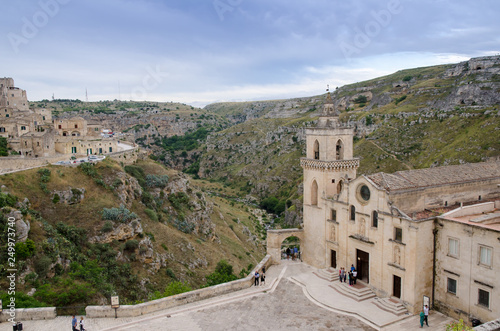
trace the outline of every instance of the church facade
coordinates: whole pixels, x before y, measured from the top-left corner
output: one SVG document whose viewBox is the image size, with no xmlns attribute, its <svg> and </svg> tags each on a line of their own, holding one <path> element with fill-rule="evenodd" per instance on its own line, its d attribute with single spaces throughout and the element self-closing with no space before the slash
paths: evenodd
<svg viewBox="0 0 500 331">
<path fill-rule="evenodd" d="M 403 303 L 410 313 L 418 313 L 428 298 L 429 304 L 453 317 L 486 321 L 497 318 L 500 314 L 500 279 L 491 275 L 500 270 L 500 161 L 403 171 L 390 174 L 357 175 L 360 159 L 353 157 L 353 141 L 354 129 L 342 124 L 329 94 L 316 127 L 306 129 L 306 157 L 299 160 L 304 171 L 303 228 L 300 234 L 303 262 L 320 269 L 331 268 L 338 270 L 341 266 L 348 269 L 353 265 L 358 270 L 358 278 L 380 297 L 390 297 Z M 453 220 L 442 216 L 452 211 L 487 202 L 491 218 L 473 223 Z M 457 239 L 460 244 L 461 260 L 456 254 Z M 452 245 L 453 261 L 449 256 L 449 245 Z M 467 255 L 471 248 L 473 256 Z"/>
</svg>

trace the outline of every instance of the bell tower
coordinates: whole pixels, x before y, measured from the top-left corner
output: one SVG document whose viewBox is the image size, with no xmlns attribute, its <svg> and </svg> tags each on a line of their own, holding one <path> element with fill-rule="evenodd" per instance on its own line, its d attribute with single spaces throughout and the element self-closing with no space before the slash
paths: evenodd
<svg viewBox="0 0 500 331">
<path fill-rule="evenodd" d="M 326 206 L 325 201 L 329 199 L 335 199 L 342 189 L 345 179 L 354 179 L 359 165 L 359 158 L 353 158 L 353 141 L 354 129 L 343 124 L 339 120 L 339 113 L 335 108 L 329 89 L 327 88 L 326 101 L 316 127 L 306 129 L 306 157 L 301 159 L 300 163 L 304 171 L 304 176 L 303 214 L 305 239 L 303 256 L 306 263 L 321 268 L 325 268 L 327 263 L 326 244 L 326 221 L 330 216 L 330 212 Z"/>
</svg>

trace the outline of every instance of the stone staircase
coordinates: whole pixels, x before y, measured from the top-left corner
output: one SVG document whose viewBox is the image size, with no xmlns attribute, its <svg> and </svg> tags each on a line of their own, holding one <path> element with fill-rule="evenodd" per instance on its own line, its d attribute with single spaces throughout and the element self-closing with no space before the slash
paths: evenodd
<svg viewBox="0 0 500 331">
<path fill-rule="evenodd" d="M 375 293 L 367 286 L 358 281 L 356 285 L 350 286 L 346 283 L 336 282 L 329 286 L 341 294 L 359 302 L 370 299 L 376 297 Z"/>
<path fill-rule="evenodd" d="M 397 316 L 401 316 L 407 314 L 408 312 L 404 305 L 397 299 L 395 298 L 376 298 L 376 300 L 372 302 L 378 307 L 383 310 L 391 313 Z"/>
<path fill-rule="evenodd" d="M 313 272 L 316 276 L 322 279 L 326 280 L 330 282 L 337 281 L 339 280 L 339 277 L 338 270 L 337 270 L 333 268 L 328 268 L 324 269 L 320 269 L 316 272 Z"/>
</svg>

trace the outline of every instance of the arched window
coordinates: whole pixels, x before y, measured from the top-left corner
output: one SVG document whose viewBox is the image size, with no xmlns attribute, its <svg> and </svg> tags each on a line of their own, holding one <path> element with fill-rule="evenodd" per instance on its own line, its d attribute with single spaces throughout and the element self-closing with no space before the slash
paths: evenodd
<svg viewBox="0 0 500 331">
<path fill-rule="evenodd" d="M 378 213 L 377 211 L 373 211 L 372 216 L 372 227 L 373 227 L 377 228 L 378 226 Z"/>
<path fill-rule="evenodd" d="M 356 214 L 355 206 L 351 205 L 350 210 L 350 219 L 351 221 L 355 221 L 355 212 Z"/>
<path fill-rule="evenodd" d="M 336 159 L 339 160 L 343 160 L 344 156 L 344 148 L 342 140 L 339 139 L 336 145 Z"/>
<path fill-rule="evenodd" d="M 314 180 L 311 186 L 311 205 L 317 205 L 318 203 L 318 185 L 316 181 Z"/>
<path fill-rule="evenodd" d="M 316 140 L 314 144 L 314 159 L 319 160 L 319 142 Z"/>
<path fill-rule="evenodd" d="M 341 190 L 342 192 L 343 186 L 343 180 L 339 180 L 338 184 L 337 185 L 337 194 L 340 194 Z"/>
</svg>

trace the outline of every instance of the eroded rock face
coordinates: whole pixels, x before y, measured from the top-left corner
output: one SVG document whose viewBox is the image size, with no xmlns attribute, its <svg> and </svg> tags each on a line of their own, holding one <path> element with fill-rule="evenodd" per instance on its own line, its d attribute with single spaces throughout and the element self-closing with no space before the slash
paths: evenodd
<svg viewBox="0 0 500 331">
<path fill-rule="evenodd" d="M 117 173 L 113 183 L 111 183 L 115 188 L 115 190 L 119 198 L 121 203 L 128 208 L 130 208 L 133 201 L 140 198 L 142 194 L 142 189 L 138 182 L 136 178 L 129 176 L 124 172 Z M 122 184 L 116 185 L 117 180 Z"/>
<path fill-rule="evenodd" d="M 11 217 L 15 218 L 16 222 L 16 229 L 17 241 L 20 242 L 24 242 L 27 240 L 30 229 L 30 222 L 27 220 L 23 220 L 23 216 L 21 212 L 22 211 L 14 210 L 7 215 L 9 218 Z"/>
<path fill-rule="evenodd" d="M 84 198 L 85 190 L 85 188 L 69 188 L 68 190 L 62 191 L 58 191 L 56 190 L 52 192 L 52 198 L 53 202 L 59 203 L 72 204 L 80 203 Z"/>
<path fill-rule="evenodd" d="M 139 260 L 144 263 L 149 264 L 153 262 L 154 254 L 153 245 L 149 237 L 147 235 L 144 239 L 139 242 L 139 246 L 138 248 L 139 252 L 138 257 L 139 255 Z"/>
<path fill-rule="evenodd" d="M 88 242 L 95 243 L 109 243 L 114 240 L 121 241 L 132 239 L 137 235 L 143 232 L 142 226 L 139 219 L 135 219 L 127 223 L 122 223 L 118 225 L 114 224 L 116 227 L 112 231 L 90 238 Z"/>
</svg>

